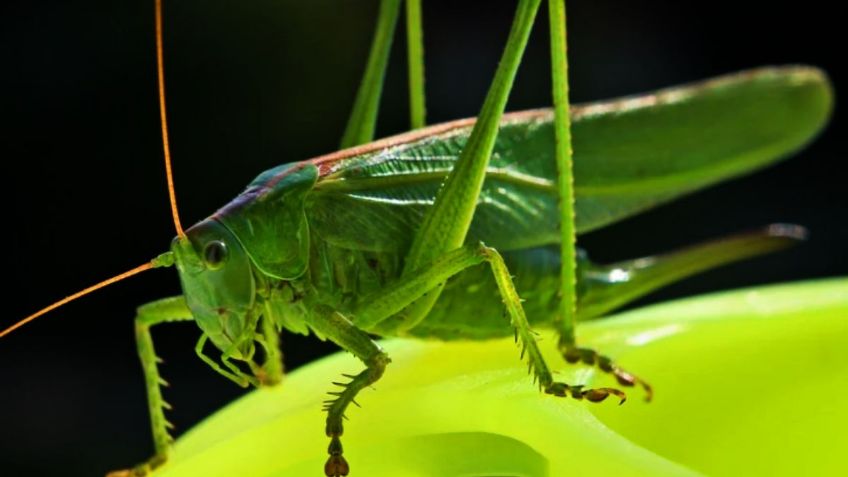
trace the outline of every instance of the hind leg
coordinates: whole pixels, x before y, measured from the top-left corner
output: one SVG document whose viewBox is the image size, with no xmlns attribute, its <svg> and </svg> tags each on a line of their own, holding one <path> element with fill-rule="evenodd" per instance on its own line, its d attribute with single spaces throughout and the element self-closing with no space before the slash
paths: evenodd
<svg viewBox="0 0 848 477">
<path fill-rule="evenodd" d="M 516 336 L 520 342 L 522 358 L 526 357 L 529 369 L 544 392 L 559 396 L 570 395 L 575 398 L 599 402 L 611 395 L 618 396 L 622 403 L 625 399 L 624 393 L 614 388 L 585 389 L 581 386 L 570 385 L 554 381 L 552 374 L 539 349 L 536 339 L 527 319 L 520 299 L 508 270 L 501 256 L 495 249 L 481 245 L 467 245 L 444 255 L 431 264 L 400 278 L 376 293 L 362 298 L 359 305 L 350 314 L 357 329 L 373 330 L 409 305 L 429 293 L 450 278 L 468 268 L 485 262 L 489 265 Z"/>
</svg>

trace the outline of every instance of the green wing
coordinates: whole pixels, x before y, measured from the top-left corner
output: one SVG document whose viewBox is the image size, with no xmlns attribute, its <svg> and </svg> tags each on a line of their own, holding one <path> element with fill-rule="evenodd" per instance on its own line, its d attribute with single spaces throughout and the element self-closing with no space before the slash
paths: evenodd
<svg viewBox="0 0 848 477">
<path fill-rule="evenodd" d="M 575 172 L 577 179 L 578 213 L 586 219 L 578 221 L 583 231 L 598 228 L 689 192 L 758 169 L 790 154 L 808 142 L 825 124 L 831 109 L 832 95 L 829 83 L 824 73 L 812 68 L 796 67 L 754 70 L 616 103 L 590 106 L 577 112 L 580 118 L 574 125 Z"/>
<path fill-rule="evenodd" d="M 579 234 L 596 229 L 714 183 L 751 172 L 789 155 L 811 140 L 827 121 L 833 102 L 828 78 L 820 70 L 800 66 L 757 69 L 644 95 L 572 108 L 576 196 L 577 228 Z M 307 213 L 316 232 L 332 243 L 353 248 L 377 251 L 403 250 L 408 244 L 425 210 L 468 138 L 474 120 L 463 120 L 432 127 L 315 160 L 323 174 L 308 201 Z M 501 250 L 513 250 L 553 243 L 558 240 L 552 109 L 505 114 L 468 241 L 481 240 Z"/>
</svg>

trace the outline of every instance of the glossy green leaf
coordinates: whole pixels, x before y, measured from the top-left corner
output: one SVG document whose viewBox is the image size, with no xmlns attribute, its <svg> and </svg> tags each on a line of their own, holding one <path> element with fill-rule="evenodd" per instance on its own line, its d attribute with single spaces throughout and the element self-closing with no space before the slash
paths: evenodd
<svg viewBox="0 0 848 477">
<path fill-rule="evenodd" d="M 530 383 L 512 340 L 443 343 L 395 339 L 384 343 L 394 360 L 377 390 L 364 392 L 359 400 L 363 407 L 350 409 L 344 450 L 352 465 L 351 476 L 555 476 L 585 474 L 598 475 L 833 475 L 842 472 L 848 411 L 843 402 L 848 383 L 848 279 L 843 278 L 725 292 L 649 307 L 579 327 L 581 342 L 601 349 L 650 380 L 656 390 L 655 402 L 645 404 L 635 389 L 622 407 L 612 402 L 593 404 L 543 395 Z M 177 441 L 172 460 L 154 475 L 161 477 L 206 476 L 320 476 L 327 449 L 320 403 L 340 373 L 356 372 L 362 366 L 347 354 L 337 354 L 295 371 L 277 388 L 253 392 L 203 422 Z M 555 355 L 553 339 L 544 339 L 543 348 L 563 379 L 601 386 L 611 384 L 609 379 L 582 367 L 567 366 Z"/>
</svg>

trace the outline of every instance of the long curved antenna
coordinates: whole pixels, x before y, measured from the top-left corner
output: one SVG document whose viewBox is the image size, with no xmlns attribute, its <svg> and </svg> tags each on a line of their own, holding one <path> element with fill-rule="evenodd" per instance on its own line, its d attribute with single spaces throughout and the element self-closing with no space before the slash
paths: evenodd
<svg viewBox="0 0 848 477">
<path fill-rule="evenodd" d="M 44 314 L 63 305 L 102 288 L 147 270 L 160 266 L 155 259 L 149 262 L 89 287 L 54 303 L 32 314 L 0 332 L 0 338 L 4 337 L 18 328 L 26 324 Z"/>
<path fill-rule="evenodd" d="M 162 13 L 161 0 L 155 0 L 156 41 L 158 82 L 160 112 L 165 164 L 169 197 L 174 224 L 178 236 L 183 240 L 186 236 L 180 222 L 176 201 L 170 154 L 166 117 L 163 54 L 162 27 Z M 150 269 L 174 265 L 172 252 L 167 252 L 144 264 L 84 289 L 52 304 L 21 320 L 0 332 L 0 338 L 4 337 L 22 326 L 51 311 L 68 303 L 102 288 Z"/>
<path fill-rule="evenodd" d="M 181 239 L 186 237 L 180 222 L 176 201 L 175 190 L 171 162 L 167 124 L 166 113 L 165 94 L 164 71 L 162 27 L 162 0 L 155 0 L 155 9 L 157 64 L 159 98 L 161 126 L 164 152 L 164 157 L 168 189 L 172 215 L 174 224 L 177 234 Z"/>
</svg>

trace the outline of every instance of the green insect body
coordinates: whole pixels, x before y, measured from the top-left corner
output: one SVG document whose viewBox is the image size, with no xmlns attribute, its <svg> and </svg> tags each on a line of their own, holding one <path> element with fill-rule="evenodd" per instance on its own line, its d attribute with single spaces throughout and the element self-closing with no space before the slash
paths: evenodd
<svg viewBox="0 0 848 477">
<path fill-rule="evenodd" d="M 280 166 L 260 174 L 235 200 L 182 233 L 172 196 L 177 232 L 170 251 L 117 279 L 151 267 L 177 266 L 184 294 L 140 306 L 136 320 L 136 335 L 147 388 L 155 452 L 154 459 L 126 473 L 146 474 L 167 460 L 171 442 L 150 328 L 164 322 L 196 320 L 202 332 L 195 351 L 213 369 L 242 386 L 276 384 L 283 377 L 277 332 L 283 329 L 331 340 L 363 361 L 365 369 L 345 382 L 326 405 L 328 446 L 327 477 L 349 475 L 341 443 L 344 413 L 359 391 L 380 379 L 391 359 L 371 336 L 411 336 L 446 339 L 480 339 L 515 334 L 535 380 L 546 394 L 601 401 L 611 395 L 624 399 L 624 393 L 614 388 L 589 389 L 555 381 L 537 346 L 532 327 L 552 327 L 560 333 L 560 348 L 566 361 L 589 363 L 614 376 L 622 386 L 642 385 L 650 398 L 651 387 L 607 358 L 574 343 L 572 316 L 584 320 L 598 317 L 661 286 L 709 268 L 786 247 L 805 235 L 799 226 L 777 225 L 661 255 L 599 266 L 572 248 L 573 234 L 597 229 L 710 185 L 754 171 L 798 150 L 822 128 L 831 112 L 832 94 L 825 74 L 813 68 L 798 66 L 758 69 L 636 97 L 568 108 L 563 2 L 550 0 L 555 93 L 554 109 L 502 114 L 540 1 L 520 0 L 504 54 L 478 120 L 469 119 L 433 126 L 306 161 Z M 370 141 L 399 0 L 383 0 L 371 57 L 344 142 L 349 145 Z M 421 74 L 420 53 L 420 3 L 409 1 L 410 70 Z M 423 82 L 412 77 L 413 124 L 423 125 Z M 217 360 L 205 354 L 209 342 L 221 353 Z M 576 287 L 568 287 L 568 270 L 575 270 Z M 59 304 L 24 319 L 29 321 Z"/>
<path fill-rule="evenodd" d="M 250 360 L 253 343 L 266 337 L 255 334 L 257 318 L 305 335 L 310 329 L 322 336 L 335 320 L 348 319 L 355 328 L 387 337 L 400 334 L 447 339 L 488 338 L 515 332 L 504 316 L 493 274 L 477 258 L 457 257 L 450 271 L 408 287 L 421 291 L 451 277 L 431 311 L 416 326 L 403 330 L 407 301 L 392 302 L 391 286 L 401 281 L 404 257 L 425 212 L 468 139 L 473 121 L 464 120 L 425 129 L 311 160 L 277 167 L 259 175 L 238 198 L 187 231 L 189 244 L 176 240 L 173 249 L 190 313 L 208 338 L 229 358 Z M 697 189 L 769 164 L 802 146 L 822 127 L 829 113 L 830 90 L 823 73 L 803 66 L 752 71 L 638 97 L 573 108 L 578 232 L 592 230 Z M 550 109 L 505 115 L 467 240 L 470 257 L 480 241 L 500 251 L 525 301 L 524 306 L 532 325 L 550 326 L 556 317 L 559 267 L 552 119 Z M 772 226 L 763 230 L 697 246 L 670 254 L 604 266 L 593 265 L 582 253 L 578 264 L 579 318 L 597 317 L 661 285 L 717 265 L 782 248 L 803 237 L 803 229 L 791 226 Z M 371 313 L 377 300 L 381 320 L 367 321 L 361 313 Z M 744 126 L 751 136 L 741 141 L 736 131 Z M 234 373 L 226 373 L 243 384 L 251 378 Z"/>
<path fill-rule="evenodd" d="M 320 301 L 346 311 L 400 277 L 404 256 L 425 212 L 467 140 L 473 121 L 463 119 L 308 161 L 278 167 L 261 174 L 244 193 L 188 233 L 198 254 L 215 241 L 225 242 L 233 257 L 225 269 L 209 271 L 211 277 L 232 273 L 231 284 L 260 282 L 267 286 L 300 287 L 287 293 L 290 298 L 311 287 L 321 296 Z M 587 232 L 723 179 L 754 170 L 800 147 L 816 133 L 828 115 L 829 91 L 824 75 L 811 68 L 782 68 L 746 72 L 699 84 L 632 98 L 573 108 L 578 231 Z M 558 243 L 552 111 L 540 110 L 505 115 L 467 240 L 470 245 L 483 242 L 501 252 L 527 302 L 533 322 L 550 322 L 555 307 L 558 257 L 550 246 Z M 706 246 L 687 250 L 690 268 L 682 268 L 679 254 L 653 260 L 648 268 L 645 258 L 605 268 L 627 279 L 611 279 L 583 256 L 581 263 L 581 295 L 595 301 L 591 307 L 580 305 L 582 319 L 592 318 L 626 302 L 621 290 L 640 290 L 631 299 L 673 279 L 758 251 L 742 247 L 755 233 L 721 243 L 729 252 L 715 260 L 718 250 Z M 454 277 L 427 318 L 405 334 L 453 339 L 511 334 L 511 327 L 496 313 L 476 313 L 473 322 L 461 322 L 456 306 L 500 308 L 490 273 L 476 267 Z M 209 280 L 209 293 L 195 293 L 182 272 L 183 284 L 193 312 L 229 303 L 242 312 L 224 315 L 228 324 L 237 315 L 243 320 L 251 306 L 257 307 L 254 289 L 221 285 L 216 278 Z M 797 228 L 777 227 L 761 232 L 760 253 L 789 242 L 800 233 Z M 287 312 L 277 323 L 301 334 L 307 330 L 302 318 Z M 746 141 L 743 147 L 732 141 L 742 124 L 756 125 L 745 129 L 760 141 Z M 213 299 L 214 305 L 193 304 L 194 296 L 207 296 L 221 290 L 229 295 Z M 605 131 L 620 133 L 593 146 L 591 138 L 605 135 Z M 665 147 L 638 151 L 639 144 L 665 142 Z M 705 145 L 696 158 L 689 153 L 692 143 Z M 391 325 L 367 330 L 392 335 Z M 727 116 L 697 114 L 708 107 Z M 471 300 L 472 293 L 481 293 L 485 300 Z M 217 331 L 204 327 L 214 342 Z M 666 161 L 657 156 L 656 149 L 667 155 Z M 675 126 L 680 139 L 668 133 Z M 606 303 L 594 297 L 609 295 Z M 630 273 L 641 263 L 639 274 Z M 664 264 L 676 259 L 674 268 Z M 292 308 L 302 308 L 295 299 Z"/>
</svg>

